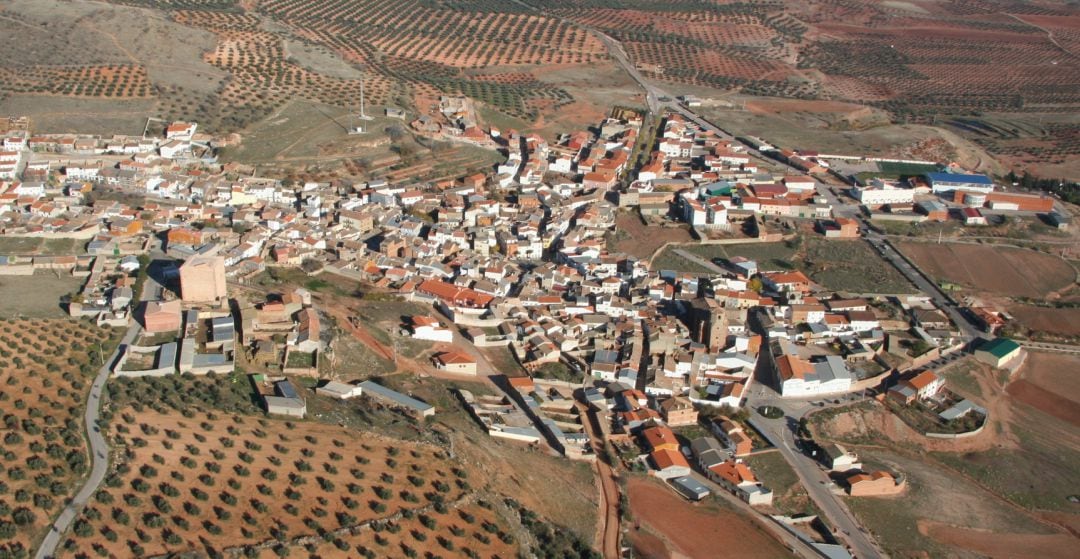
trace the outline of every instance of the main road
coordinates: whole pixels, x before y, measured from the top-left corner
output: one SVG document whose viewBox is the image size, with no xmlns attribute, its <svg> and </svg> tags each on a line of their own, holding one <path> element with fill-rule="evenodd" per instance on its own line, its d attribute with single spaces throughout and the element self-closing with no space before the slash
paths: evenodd
<svg viewBox="0 0 1080 559">
<path fill-rule="evenodd" d="M 751 408 L 752 414 L 750 424 L 767 438 L 778 450 L 795 471 L 802 485 L 836 531 L 838 539 L 847 543 L 857 559 L 881 559 L 883 555 L 849 510 L 831 490 L 832 482 L 816 462 L 790 446 L 788 441 L 795 442 L 789 432 L 798 419 L 789 415 L 773 420 L 766 418 L 758 413 L 757 409 Z"/>
</svg>

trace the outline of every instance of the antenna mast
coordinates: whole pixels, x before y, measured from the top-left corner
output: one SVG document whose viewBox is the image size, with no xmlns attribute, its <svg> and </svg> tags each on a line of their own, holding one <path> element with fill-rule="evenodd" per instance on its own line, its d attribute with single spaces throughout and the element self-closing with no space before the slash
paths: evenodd
<svg viewBox="0 0 1080 559">
<path fill-rule="evenodd" d="M 359 119 L 365 121 L 372 120 L 372 117 L 365 114 L 364 86 L 364 79 L 361 79 L 360 84 L 360 108 Z"/>
</svg>

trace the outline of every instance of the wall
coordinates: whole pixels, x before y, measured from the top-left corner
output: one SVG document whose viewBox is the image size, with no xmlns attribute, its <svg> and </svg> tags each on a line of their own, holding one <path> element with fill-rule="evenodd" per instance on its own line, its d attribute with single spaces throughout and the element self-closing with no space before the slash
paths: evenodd
<svg viewBox="0 0 1080 559">
<path fill-rule="evenodd" d="M 979 427 L 973 430 L 968 432 L 952 434 L 940 433 L 923 433 L 926 437 L 938 439 L 958 439 L 970 437 L 977 435 L 983 431 L 989 421 L 989 417 L 987 416 Z"/>
<path fill-rule="evenodd" d="M 143 377 L 160 377 L 175 373 L 177 368 L 173 365 L 152 369 L 133 371 L 125 371 L 123 368 L 131 354 L 156 354 L 158 350 L 158 346 L 139 346 L 129 345 L 124 348 L 123 353 L 114 366 L 112 373 L 113 376 L 118 377 L 134 378 Z"/>
<path fill-rule="evenodd" d="M 16 264 L 12 265 L 0 266 L 0 276 L 28 276 L 34 274 L 34 268 L 32 264 Z"/>
</svg>

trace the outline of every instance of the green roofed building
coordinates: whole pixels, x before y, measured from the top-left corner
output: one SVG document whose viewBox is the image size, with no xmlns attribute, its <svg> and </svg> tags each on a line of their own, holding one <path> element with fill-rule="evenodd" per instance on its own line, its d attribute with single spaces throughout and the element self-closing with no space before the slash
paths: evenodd
<svg viewBox="0 0 1080 559">
<path fill-rule="evenodd" d="M 1015 359 L 1019 358 L 1022 353 L 1022 347 L 1016 342 L 1007 338 L 997 338 L 984 343 L 976 349 L 974 354 L 977 360 L 998 368 L 1004 367 L 1010 363 Z"/>
</svg>

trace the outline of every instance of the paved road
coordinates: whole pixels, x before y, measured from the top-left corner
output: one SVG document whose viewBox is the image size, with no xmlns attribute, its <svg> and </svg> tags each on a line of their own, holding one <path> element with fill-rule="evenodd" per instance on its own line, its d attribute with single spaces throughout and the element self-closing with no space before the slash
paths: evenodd
<svg viewBox="0 0 1080 559">
<path fill-rule="evenodd" d="M 106 363 L 100 368 L 97 376 L 92 384 L 85 414 L 85 420 L 92 461 L 92 469 L 82 488 L 54 521 L 35 555 L 37 559 L 52 558 L 64 534 L 103 481 L 108 470 L 108 461 L 109 449 L 107 443 L 98 426 L 100 417 L 101 397 L 113 366 L 120 355 L 123 347 L 132 343 L 142 328 L 134 321 Z"/>
<path fill-rule="evenodd" d="M 981 335 L 981 331 L 977 325 L 961 312 L 959 307 L 953 301 L 937 284 L 926 277 L 923 272 L 913 265 L 899 253 L 885 237 L 872 231 L 867 231 L 866 238 L 881 254 L 884 259 L 896 268 L 923 293 L 929 295 L 937 307 L 947 313 L 960 330 L 965 340 L 969 341 L 973 340 Z"/>
<path fill-rule="evenodd" d="M 1074 345 L 1061 344 L 1038 342 L 1032 341 L 1018 340 L 1019 343 L 1026 348 L 1033 350 L 1075 354 L 1080 354 L 1080 346 Z"/>
<path fill-rule="evenodd" d="M 879 559 L 883 556 L 867 533 L 866 534 L 842 501 L 828 489 L 830 480 L 816 462 L 791 447 L 788 441 L 793 441 L 790 432 L 789 422 L 798 421 L 793 416 L 787 416 L 773 420 L 763 417 L 753 408 L 750 423 L 764 435 L 779 451 L 788 463 L 792 466 L 810 497 L 837 531 L 837 537 L 848 544 L 857 559 Z"/>
<path fill-rule="evenodd" d="M 100 431 L 99 424 L 102 395 L 113 368 L 125 347 L 133 343 L 143 328 L 133 318 L 131 324 L 115 350 L 99 370 L 97 376 L 92 384 L 84 415 L 92 462 L 92 466 L 90 474 L 79 491 L 53 522 L 35 555 L 36 559 L 52 558 L 64 534 L 103 481 L 108 470 L 109 447 L 106 440 Z M 141 301 L 160 300 L 164 288 L 149 273 L 141 291 Z M 161 251 L 161 241 L 155 237 L 151 242 L 149 254 L 152 260 L 173 260 Z"/>
</svg>

